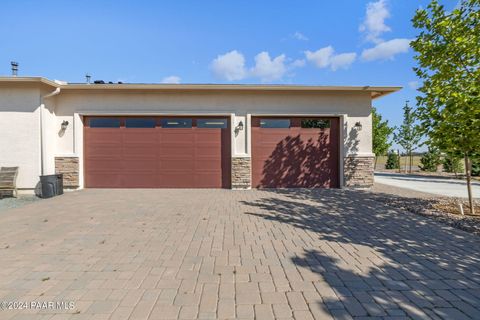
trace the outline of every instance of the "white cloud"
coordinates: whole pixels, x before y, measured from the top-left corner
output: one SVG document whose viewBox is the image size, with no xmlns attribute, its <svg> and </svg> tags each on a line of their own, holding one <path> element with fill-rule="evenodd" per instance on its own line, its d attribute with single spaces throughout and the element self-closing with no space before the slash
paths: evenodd
<svg viewBox="0 0 480 320">
<path fill-rule="evenodd" d="M 291 36 L 297 40 L 304 41 L 308 41 L 309 39 L 309 38 L 305 36 L 305 35 L 300 32 L 296 31 L 298 32 L 296 32 Z"/>
<path fill-rule="evenodd" d="M 388 9 L 386 0 L 379 0 L 375 2 L 368 2 L 366 10 L 366 16 L 364 22 L 360 25 L 359 30 L 366 33 L 366 39 L 375 43 L 379 43 L 382 42 L 380 35 L 386 32 L 391 31 L 390 27 L 385 24 L 385 19 L 390 18 L 390 13 Z"/>
<path fill-rule="evenodd" d="M 273 59 L 271 59 L 268 52 L 261 52 L 255 56 L 255 66 L 251 70 L 251 74 L 252 76 L 260 78 L 262 82 L 266 82 L 281 79 L 285 73 L 287 69 L 285 65 L 285 61 L 286 57 L 284 54 L 278 56 Z"/>
<path fill-rule="evenodd" d="M 407 39 L 397 38 L 399 39 L 394 39 L 377 44 L 375 47 L 363 50 L 362 55 L 361 54 L 362 59 L 367 61 L 380 60 L 384 60 L 393 59 L 396 54 L 409 52 L 410 45 L 411 39 Z"/>
<path fill-rule="evenodd" d="M 349 53 L 335 54 L 334 48 L 332 46 L 328 46 L 318 50 L 314 52 L 310 51 L 305 51 L 306 59 L 315 64 L 319 68 L 325 68 L 330 67 L 334 71 L 342 68 L 345 69 L 349 67 L 356 59 L 356 53 Z"/>
<path fill-rule="evenodd" d="M 331 69 L 334 71 L 341 68 L 346 69 L 355 61 L 357 54 L 355 53 L 344 53 L 342 54 L 335 55 L 331 58 L 330 65 Z"/>
<path fill-rule="evenodd" d="M 171 75 L 173 76 L 169 76 L 162 79 L 161 83 L 179 84 L 181 82 L 181 78 L 179 76 Z"/>
<path fill-rule="evenodd" d="M 417 81 L 411 81 L 407 83 L 409 84 L 407 85 L 411 88 L 410 89 L 416 90 L 419 86 L 419 82 Z"/>
<path fill-rule="evenodd" d="M 306 61 L 303 59 L 298 59 L 294 61 L 293 61 L 290 66 L 294 68 L 298 68 L 303 67 L 306 65 Z"/>
<path fill-rule="evenodd" d="M 217 58 L 213 60 L 212 67 L 213 73 L 219 78 L 225 79 L 229 81 L 240 80 L 244 79 L 247 75 L 247 71 L 245 67 L 245 59 L 243 55 L 237 51 L 233 50 L 225 54 L 217 56 Z"/>
<path fill-rule="evenodd" d="M 305 53 L 307 60 L 312 62 L 319 68 L 324 68 L 329 66 L 330 60 L 334 52 L 334 50 L 332 46 L 328 46 L 320 49 L 314 52 L 310 51 L 306 51 Z"/>
</svg>

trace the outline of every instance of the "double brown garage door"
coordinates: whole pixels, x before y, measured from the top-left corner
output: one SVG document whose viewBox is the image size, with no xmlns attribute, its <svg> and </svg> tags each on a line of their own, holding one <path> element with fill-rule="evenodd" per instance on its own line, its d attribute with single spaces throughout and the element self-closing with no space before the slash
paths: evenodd
<svg viewBox="0 0 480 320">
<path fill-rule="evenodd" d="M 231 150 L 229 122 L 228 118 L 217 117 L 85 117 L 84 122 L 85 186 L 93 188 L 230 188 L 230 166 Z"/>
<path fill-rule="evenodd" d="M 230 124 L 228 117 L 86 117 L 84 130 L 85 180 L 86 187 L 95 188 L 230 188 L 231 162 Z M 258 188 L 306 188 L 339 187 L 339 118 L 265 117 L 252 117 L 252 186 Z"/>
</svg>

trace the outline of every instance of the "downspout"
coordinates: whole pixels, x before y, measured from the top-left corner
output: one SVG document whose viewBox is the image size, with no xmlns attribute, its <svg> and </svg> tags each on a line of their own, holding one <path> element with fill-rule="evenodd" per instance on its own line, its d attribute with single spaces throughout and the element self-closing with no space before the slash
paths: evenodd
<svg viewBox="0 0 480 320">
<path fill-rule="evenodd" d="M 45 107 L 44 100 L 51 97 L 59 94 L 61 90 L 58 86 L 55 90 L 45 95 L 41 96 L 40 113 L 40 152 L 41 170 L 41 175 L 44 175 L 45 170 L 44 166 L 45 162 L 45 157 L 44 130 L 44 118 L 43 114 Z"/>
</svg>

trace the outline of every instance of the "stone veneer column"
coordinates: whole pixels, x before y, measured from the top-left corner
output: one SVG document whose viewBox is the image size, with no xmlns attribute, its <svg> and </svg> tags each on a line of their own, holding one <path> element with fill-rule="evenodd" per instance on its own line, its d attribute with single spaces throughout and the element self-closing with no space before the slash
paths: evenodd
<svg viewBox="0 0 480 320">
<path fill-rule="evenodd" d="M 79 184 L 79 161 L 78 157 L 55 157 L 55 172 L 63 174 L 63 183 L 65 188 L 78 188 Z"/>
<path fill-rule="evenodd" d="M 361 188 L 372 188 L 374 181 L 374 156 L 360 156 L 352 155 L 344 158 L 344 184 L 346 187 Z"/>
<path fill-rule="evenodd" d="M 231 166 L 231 189 L 251 189 L 251 157 L 232 157 Z"/>
</svg>

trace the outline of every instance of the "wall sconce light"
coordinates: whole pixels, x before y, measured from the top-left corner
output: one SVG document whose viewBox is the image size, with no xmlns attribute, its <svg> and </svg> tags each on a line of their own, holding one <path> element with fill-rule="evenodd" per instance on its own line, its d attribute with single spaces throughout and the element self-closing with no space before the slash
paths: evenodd
<svg viewBox="0 0 480 320">
<path fill-rule="evenodd" d="M 359 121 L 355 123 L 355 128 L 359 131 L 363 130 L 362 129 L 362 126 L 361 121 L 360 123 Z"/>
<path fill-rule="evenodd" d="M 65 131 L 67 128 L 69 124 L 69 122 L 65 120 L 64 120 L 61 125 L 61 130 Z"/>
<path fill-rule="evenodd" d="M 237 125 L 237 127 L 236 125 L 234 130 L 235 134 L 235 137 L 238 136 L 239 132 L 243 130 L 244 128 L 243 122 L 241 120 Z"/>
<path fill-rule="evenodd" d="M 241 120 L 236 127 L 236 128 L 238 131 L 242 131 L 244 127 L 243 123 Z"/>
</svg>

